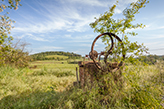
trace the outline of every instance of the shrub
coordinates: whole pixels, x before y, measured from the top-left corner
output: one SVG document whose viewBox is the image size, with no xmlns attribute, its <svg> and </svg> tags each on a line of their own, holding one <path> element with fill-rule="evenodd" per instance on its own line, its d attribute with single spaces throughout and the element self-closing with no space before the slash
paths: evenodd
<svg viewBox="0 0 164 109">
<path fill-rule="evenodd" d="M 19 41 L 11 46 L 1 47 L 0 51 L 1 55 L 0 60 L 0 66 L 11 65 L 17 67 L 27 67 L 28 65 L 28 63 L 30 59 L 28 52 L 24 52 L 25 46 L 28 44 L 24 43 L 20 43 L 20 41 Z"/>
</svg>

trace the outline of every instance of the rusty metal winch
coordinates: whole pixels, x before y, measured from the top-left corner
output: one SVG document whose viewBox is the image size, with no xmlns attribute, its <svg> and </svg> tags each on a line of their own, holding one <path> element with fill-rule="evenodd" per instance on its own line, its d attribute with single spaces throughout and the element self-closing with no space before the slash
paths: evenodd
<svg viewBox="0 0 164 109">
<path fill-rule="evenodd" d="M 95 75 L 97 75 L 97 73 L 102 72 L 115 72 L 119 70 L 121 66 L 125 65 L 123 63 L 124 58 L 125 60 L 125 55 L 126 54 L 122 53 L 122 60 L 119 62 L 107 62 L 107 59 L 110 54 L 112 54 L 113 48 L 114 48 L 114 44 L 113 37 L 117 39 L 121 45 L 123 51 L 124 47 L 122 40 L 116 35 L 112 33 L 106 32 L 108 33 L 103 33 L 97 36 L 94 40 L 91 47 L 91 50 L 88 56 L 87 54 L 86 57 L 87 57 L 91 59 L 92 59 L 92 61 L 88 60 L 90 61 L 82 61 L 78 62 L 79 68 L 79 72 L 80 82 L 78 79 L 78 72 L 76 68 L 77 82 L 73 84 L 80 83 L 80 86 L 83 87 L 86 85 L 87 85 L 88 80 L 92 83 L 94 80 Z M 107 52 L 101 51 L 99 54 L 95 49 L 94 51 L 94 46 L 97 40 L 102 36 L 105 36 L 103 35 L 108 35 L 111 41 L 111 45 L 108 51 Z M 105 65 L 101 65 L 100 59 L 103 54 L 104 56 L 104 60 L 103 60 Z M 98 61 L 95 60 L 98 58 Z"/>
</svg>

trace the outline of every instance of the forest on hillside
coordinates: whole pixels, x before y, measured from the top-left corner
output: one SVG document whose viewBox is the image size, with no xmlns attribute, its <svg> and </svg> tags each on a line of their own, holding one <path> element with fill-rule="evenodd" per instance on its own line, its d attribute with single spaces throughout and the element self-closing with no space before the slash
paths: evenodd
<svg viewBox="0 0 164 109">
<path fill-rule="evenodd" d="M 68 52 L 58 51 L 46 51 L 48 52 L 35 53 L 37 54 L 30 55 L 31 59 L 31 61 L 42 60 L 60 60 L 75 59 L 80 59 L 82 56 L 78 54 L 71 52 L 73 53 Z M 56 57 L 48 57 L 46 56 L 51 56 L 52 55 L 56 55 L 65 56 L 69 58 L 64 58 L 58 57 L 54 58 Z"/>
</svg>

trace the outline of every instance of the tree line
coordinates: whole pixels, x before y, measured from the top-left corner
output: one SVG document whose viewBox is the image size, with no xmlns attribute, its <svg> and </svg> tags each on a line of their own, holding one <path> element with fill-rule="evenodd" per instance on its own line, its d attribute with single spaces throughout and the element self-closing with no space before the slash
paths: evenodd
<svg viewBox="0 0 164 109">
<path fill-rule="evenodd" d="M 158 61 L 164 61 L 164 55 L 159 56 L 157 55 L 149 55 L 145 56 L 141 56 L 136 59 L 139 59 L 139 61 L 143 62 L 150 65 L 154 64 Z"/>
<path fill-rule="evenodd" d="M 48 52 L 35 53 L 37 54 L 30 55 L 31 59 L 31 61 L 42 60 L 59 60 L 57 61 L 61 60 L 74 59 L 80 59 L 81 57 L 82 56 L 78 54 L 71 52 L 73 53 L 68 52 L 58 51 L 46 51 Z M 46 57 L 51 55 L 55 55 L 68 56 L 68 58 L 56 57 L 57 58 L 53 57 Z"/>
</svg>

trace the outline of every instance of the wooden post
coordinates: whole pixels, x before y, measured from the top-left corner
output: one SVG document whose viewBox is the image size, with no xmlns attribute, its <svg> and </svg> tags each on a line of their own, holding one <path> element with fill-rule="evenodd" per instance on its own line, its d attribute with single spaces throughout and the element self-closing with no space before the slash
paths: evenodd
<svg viewBox="0 0 164 109">
<path fill-rule="evenodd" d="M 78 73 L 78 70 L 76 66 L 76 72 L 77 84 L 79 85 Z"/>
</svg>

